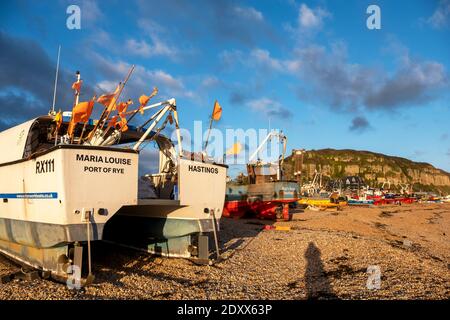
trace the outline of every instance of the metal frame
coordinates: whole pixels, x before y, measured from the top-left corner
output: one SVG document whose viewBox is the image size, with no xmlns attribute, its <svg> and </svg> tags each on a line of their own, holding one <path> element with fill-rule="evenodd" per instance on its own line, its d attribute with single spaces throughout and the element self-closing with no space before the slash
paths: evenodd
<svg viewBox="0 0 450 320">
<path fill-rule="evenodd" d="M 268 141 L 274 137 L 278 137 L 283 144 L 283 148 L 282 159 L 284 160 L 286 148 L 287 141 L 287 137 L 281 132 L 273 131 L 271 131 L 265 138 L 254 152 L 249 158 L 249 162 L 251 162 L 259 153 Z"/>
<path fill-rule="evenodd" d="M 165 107 L 157 112 L 148 120 L 153 121 L 138 141 L 132 148 L 134 150 L 138 150 L 141 145 L 156 126 L 167 112 L 173 112 L 176 129 L 179 153 L 179 157 L 182 157 L 182 152 L 181 137 L 179 125 L 178 115 L 176 105 L 176 100 L 173 98 L 168 100 L 151 105 L 143 108 L 143 110 L 148 110 L 154 108 L 160 107 L 161 105 Z"/>
</svg>

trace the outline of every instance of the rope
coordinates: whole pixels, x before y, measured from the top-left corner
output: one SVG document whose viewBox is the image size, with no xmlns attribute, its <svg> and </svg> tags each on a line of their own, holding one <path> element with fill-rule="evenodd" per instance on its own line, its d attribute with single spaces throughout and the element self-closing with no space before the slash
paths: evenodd
<svg viewBox="0 0 450 320">
<path fill-rule="evenodd" d="M 217 228 L 217 223 L 215 215 L 215 210 L 213 209 L 211 209 L 210 212 L 212 216 L 212 220 L 214 237 L 216 249 L 216 259 L 219 260 L 220 258 L 220 254 L 218 241 Z"/>
<path fill-rule="evenodd" d="M 88 265 L 89 275 L 91 275 L 91 251 L 90 234 L 90 213 L 89 216 L 87 220 L 86 219 L 87 227 L 87 232 L 88 250 Z"/>
</svg>

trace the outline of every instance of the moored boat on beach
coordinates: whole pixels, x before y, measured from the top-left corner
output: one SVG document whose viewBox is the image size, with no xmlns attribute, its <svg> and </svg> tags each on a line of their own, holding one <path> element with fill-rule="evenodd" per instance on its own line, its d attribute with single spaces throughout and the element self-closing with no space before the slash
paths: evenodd
<svg viewBox="0 0 450 320">
<path fill-rule="evenodd" d="M 284 134 L 272 130 L 266 137 L 250 157 L 247 166 L 247 182 L 243 183 L 229 182 L 227 185 L 226 198 L 224 210 L 224 216 L 231 217 L 255 216 L 262 219 L 283 219 L 288 220 L 292 219 L 292 213 L 289 209 L 289 205 L 297 202 L 299 195 L 299 186 L 297 182 L 286 180 L 284 177 L 282 168 L 283 164 L 287 138 Z M 258 154 L 268 141 L 273 138 L 278 138 L 283 144 L 283 152 L 279 161 L 274 163 L 264 162 L 256 158 Z"/>
<path fill-rule="evenodd" d="M 85 102 L 79 102 L 81 83 L 79 72 L 73 87 L 75 94 L 73 112 L 66 113 L 50 111 L 49 115 L 36 118 L 11 128 L 0 133 L 0 178 L 0 251 L 21 264 L 34 268 L 58 280 L 76 279 L 82 286 L 93 281 L 90 247 L 91 241 L 106 240 L 143 249 L 149 252 L 175 256 L 208 258 L 208 233 L 217 232 L 217 220 L 221 217 L 224 200 L 227 166 L 189 158 L 182 150 L 176 101 L 172 99 L 148 105 L 149 100 L 157 93 L 156 87 L 150 96 L 139 97 L 140 106 L 136 110 L 126 111 L 131 101 L 119 102 L 121 92 L 133 70 L 132 68 L 124 82 L 119 83 L 114 93 L 103 95 Z M 139 163 L 142 147 L 153 141 L 160 151 L 159 171 L 139 179 Z M 128 123 L 135 116 L 148 110 L 155 111 L 143 125 L 135 127 Z M 174 123 L 178 148 L 160 132 L 168 125 Z M 103 104 L 104 108 L 99 118 L 95 120 L 90 119 L 95 103 Z M 146 190 L 151 189 L 150 193 L 141 193 L 137 185 L 139 180 Z"/>
</svg>

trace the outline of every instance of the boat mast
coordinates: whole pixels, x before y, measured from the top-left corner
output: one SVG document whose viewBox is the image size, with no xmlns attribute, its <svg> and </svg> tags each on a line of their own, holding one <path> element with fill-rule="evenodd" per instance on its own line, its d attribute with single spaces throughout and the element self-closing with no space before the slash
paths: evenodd
<svg viewBox="0 0 450 320">
<path fill-rule="evenodd" d="M 74 106 L 78 105 L 79 103 L 79 98 L 80 92 L 79 90 L 75 90 L 75 99 Z M 79 71 L 77 71 L 76 74 L 76 80 L 77 78 L 76 82 L 80 82 L 81 76 Z"/>
<path fill-rule="evenodd" d="M 273 137 L 278 137 L 283 144 L 283 151 L 282 155 L 283 159 L 284 159 L 286 148 L 286 137 L 281 131 L 280 133 L 274 130 L 270 132 L 269 133 L 261 143 L 258 147 L 249 158 L 249 162 L 253 161 L 253 159 L 258 159 L 256 158 L 261 150 L 269 140 Z"/>
<path fill-rule="evenodd" d="M 54 115 L 55 113 L 55 108 L 56 94 L 58 78 L 59 69 L 60 55 L 61 45 L 59 45 L 58 51 L 57 62 L 55 79 L 54 88 L 53 99 L 52 108 L 49 114 Z"/>
</svg>

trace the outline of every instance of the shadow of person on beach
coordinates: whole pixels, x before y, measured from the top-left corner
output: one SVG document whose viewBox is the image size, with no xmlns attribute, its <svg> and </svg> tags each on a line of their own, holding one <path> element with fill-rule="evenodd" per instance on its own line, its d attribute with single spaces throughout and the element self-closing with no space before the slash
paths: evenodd
<svg viewBox="0 0 450 320">
<path fill-rule="evenodd" d="M 276 222 L 273 220 L 263 220 L 255 218 L 245 218 L 237 219 L 224 217 L 220 219 L 219 235 L 219 246 L 222 253 L 229 253 L 233 252 L 237 249 L 241 248 L 252 239 L 256 238 L 260 233 L 264 231 L 265 226 L 271 226 Z"/>
<path fill-rule="evenodd" d="M 307 299 L 337 299 L 337 297 L 333 291 L 331 284 L 326 274 L 321 258 L 321 252 L 317 246 L 312 242 L 310 242 L 304 256 L 307 260 L 307 264 L 305 272 L 305 283 L 307 291 Z"/>
</svg>

